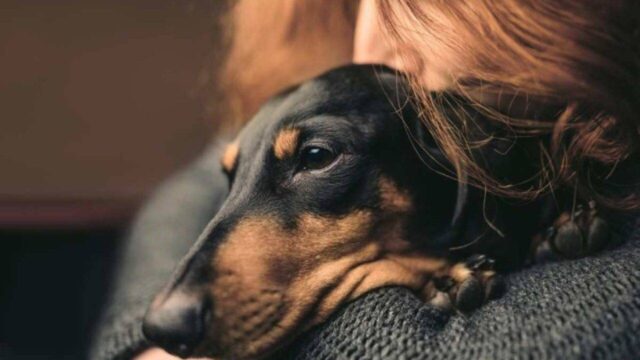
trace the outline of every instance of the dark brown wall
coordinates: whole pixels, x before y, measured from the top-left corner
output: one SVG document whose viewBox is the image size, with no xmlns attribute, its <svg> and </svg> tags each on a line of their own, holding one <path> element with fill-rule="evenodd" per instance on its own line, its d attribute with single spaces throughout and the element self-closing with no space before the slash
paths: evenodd
<svg viewBox="0 0 640 360">
<path fill-rule="evenodd" d="M 211 120 L 205 118 L 202 97 L 198 96 L 198 78 L 215 48 L 213 29 L 215 6 L 208 1 L 147 0 L 143 1 L 19 0 L 4 0 L 0 7 L 0 205 L 49 201 L 92 201 L 97 199 L 128 203 L 137 201 L 156 183 L 197 154 L 211 136 Z"/>
</svg>

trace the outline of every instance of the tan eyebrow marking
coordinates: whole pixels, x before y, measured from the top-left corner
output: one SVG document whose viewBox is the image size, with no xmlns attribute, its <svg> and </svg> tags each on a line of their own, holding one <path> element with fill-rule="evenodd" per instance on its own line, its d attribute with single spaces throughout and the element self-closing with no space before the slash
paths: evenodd
<svg viewBox="0 0 640 360">
<path fill-rule="evenodd" d="M 285 158 L 293 155 L 297 147 L 300 133 L 300 129 L 291 128 L 287 129 L 281 130 L 276 139 L 273 147 L 274 153 L 277 158 L 281 160 Z"/>
<path fill-rule="evenodd" d="M 413 202 L 409 193 L 398 188 L 392 180 L 384 176 L 379 179 L 379 187 L 381 202 L 381 207 L 386 211 L 390 213 L 404 213 L 412 210 L 413 206 Z"/>
<path fill-rule="evenodd" d="M 234 141 L 227 146 L 220 160 L 222 166 L 225 171 L 229 172 L 233 171 L 234 167 L 235 167 L 239 151 L 239 146 L 237 141 Z"/>
</svg>

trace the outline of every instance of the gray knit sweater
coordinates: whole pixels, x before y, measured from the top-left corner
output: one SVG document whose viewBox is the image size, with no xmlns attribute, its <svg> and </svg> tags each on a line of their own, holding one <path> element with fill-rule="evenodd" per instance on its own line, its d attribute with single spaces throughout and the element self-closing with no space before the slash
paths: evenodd
<svg viewBox="0 0 640 360">
<path fill-rule="evenodd" d="M 507 291 L 503 297 L 484 306 L 469 316 L 444 314 L 421 302 L 408 290 L 400 288 L 378 289 L 346 306 L 324 324 L 304 336 L 293 345 L 281 351 L 273 358 L 320 359 L 640 359 L 640 216 L 620 216 L 613 220 L 619 244 L 599 255 L 582 259 L 539 264 L 507 276 Z M 141 334 L 141 320 L 148 302 L 169 277 L 173 268 L 220 206 L 226 195 L 227 187 L 223 174 L 217 172 L 219 151 L 215 145 L 190 167 L 164 184 L 148 202 L 135 222 L 122 253 L 110 301 L 94 340 L 91 358 L 97 360 L 128 359 L 149 346 Z"/>
</svg>

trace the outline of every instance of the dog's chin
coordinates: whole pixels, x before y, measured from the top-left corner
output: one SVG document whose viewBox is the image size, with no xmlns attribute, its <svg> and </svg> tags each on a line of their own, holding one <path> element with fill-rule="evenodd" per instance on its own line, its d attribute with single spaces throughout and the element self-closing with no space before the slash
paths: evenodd
<svg viewBox="0 0 640 360">
<path fill-rule="evenodd" d="M 323 281 L 316 281 L 312 278 L 300 278 L 282 287 L 250 287 L 237 276 L 229 274 L 218 279 L 213 291 L 215 305 L 205 339 L 191 356 L 199 356 L 241 359 L 260 359 L 268 356 L 295 340 L 298 334 L 323 321 L 339 306 L 348 300 L 359 283 L 352 280 L 356 278 L 348 275 L 358 265 L 343 260 L 344 266 L 332 266 L 329 271 L 319 271 Z"/>
<path fill-rule="evenodd" d="M 274 303 L 256 312 L 250 317 L 234 315 L 223 321 L 228 325 L 223 328 L 218 327 L 219 335 L 209 334 L 190 357 L 200 357 L 230 359 L 262 359 L 267 357 L 288 344 L 305 328 L 302 321 L 291 323 L 291 319 L 303 319 L 307 317 L 296 311 L 286 313 L 277 309 L 285 308 L 285 303 L 276 304 Z M 257 311 L 244 309 L 248 312 Z"/>
<path fill-rule="evenodd" d="M 193 355 L 212 357 L 243 359 L 251 359 L 260 358 L 267 355 L 273 347 L 277 346 L 281 341 L 283 329 L 281 325 L 288 312 L 285 290 L 277 286 L 262 284 L 255 281 L 249 283 L 237 273 L 228 272 L 219 276 L 212 288 L 213 308 L 207 333 L 202 344 L 195 351 Z"/>
<path fill-rule="evenodd" d="M 318 302 L 322 297 L 321 292 L 310 290 L 302 295 L 298 289 L 305 287 L 302 280 L 279 286 L 273 283 L 250 281 L 246 277 L 234 272 L 226 272 L 218 277 L 212 289 L 212 295 L 214 306 L 207 333 L 204 339 L 191 356 L 201 356 L 217 358 L 246 359 L 260 359 L 268 356 L 293 341 L 297 334 L 306 329 L 314 316 Z"/>
</svg>

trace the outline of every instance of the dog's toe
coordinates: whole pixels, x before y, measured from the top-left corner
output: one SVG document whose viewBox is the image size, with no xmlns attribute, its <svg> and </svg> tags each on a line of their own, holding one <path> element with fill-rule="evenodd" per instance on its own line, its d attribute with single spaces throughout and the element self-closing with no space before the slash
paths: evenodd
<svg viewBox="0 0 640 360">
<path fill-rule="evenodd" d="M 606 246 L 610 238 L 610 230 L 606 221 L 598 215 L 594 204 L 589 203 L 590 209 L 587 211 L 583 209 L 583 206 L 579 206 L 579 210 L 572 215 L 565 213 L 561 214 L 555 222 L 551 232 L 547 237 L 551 248 L 558 254 L 566 258 L 577 258 L 598 252 Z"/>
<path fill-rule="evenodd" d="M 503 277 L 497 274 L 494 274 L 488 278 L 485 283 L 485 299 L 490 300 L 496 299 L 500 297 L 505 293 L 506 285 Z"/>
<path fill-rule="evenodd" d="M 585 252 L 583 235 L 579 226 L 574 221 L 569 221 L 559 226 L 555 235 L 552 239 L 552 245 L 555 251 L 561 255 L 568 258 L 574 258 L 582 256 Z"/>
<path fill-rule="evenodd" d="M 592 220 L 589 226 L 587 237 L 587 247 L 590 252 L 596 252 L 603 249 L 609 241 L 610 236 L 610 232 L 609 227 L 607 222 L 600 217 L 592 217 Z"/>
<path fill-rule="evenodd" d="M 440 291 L 437 291 L 435 295 L 429 300 L 429 304 L 442 311 L 448 312 L 453 309 L 453 305 L 450 297 L 448 293 Z"/>
<path fill-rule="evenodd" d="M 449 270 L 446 276 L 434 280 L 434 284 L 438 291 L 432 298 L 431 303 L 440 308 L 456 309 L 464 313 L 470 312 L 478 308 L 487 301 L 501 296 L 505 288 L 503 279 L 493 271 L 493 260 L 483 255 L 475 255 L 463 262 L 453 265 Z M 440 306 L 448 301 L 450 305 L 446 306 Z"/>
<path fill-rule="evenodd" d="M 484 292 L 481 282 L 474 276 L 470 276 L 458 286 L 455 298 L 455 307 L 462 312 L 469 312 L 476 309 L 482 305 L 485 299 Z"/>
</svg>

